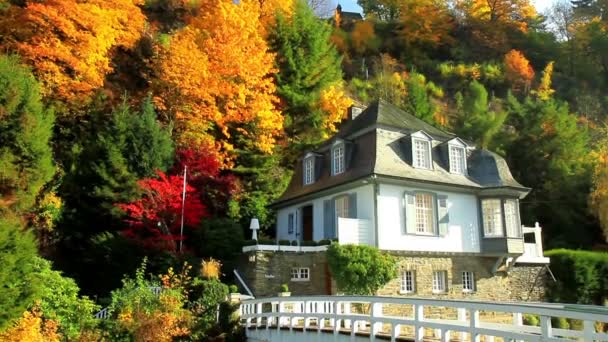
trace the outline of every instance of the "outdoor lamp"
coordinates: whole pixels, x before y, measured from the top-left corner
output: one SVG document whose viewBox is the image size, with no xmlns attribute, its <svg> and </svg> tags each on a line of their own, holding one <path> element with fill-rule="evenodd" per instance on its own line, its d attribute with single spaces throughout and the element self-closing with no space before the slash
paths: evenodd
<svg viewBox="0 0 608 342">
<path fill-rule="evenodd" d="M 259 224 L 259 220 L 256 218 L 252 218 L 250 224 L 250 228 L 252 231 L 252 239 L 254 240 L 258 240 L 257 234 L 257 230 L 260 228 Z"/>
</svg>

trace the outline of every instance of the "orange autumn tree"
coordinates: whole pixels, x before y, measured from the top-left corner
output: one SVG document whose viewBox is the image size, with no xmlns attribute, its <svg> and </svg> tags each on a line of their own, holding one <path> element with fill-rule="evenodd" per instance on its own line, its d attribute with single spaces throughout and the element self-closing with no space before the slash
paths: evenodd
<svg viewBox="0 0 608 342">
<path fill-rule="evenodd" d="M 25 7 L 11 6 L 0 19 L 0 36 L 3 36 L 2 48 L 17 52 L 27 64 L 31 65 L 35 74 L 42 84 L 46 95 L 69 102 L 81 102 L 91 96 L 94 90 L 104 85 L 105 76 L 113 70 L 111 60 L 113 51 L 118 48 L 132 48 L 139 39 L 144 28 L 145 17 L 138 6 L 143 4 L 143 0 L 49 0 L 44 2 L 30 1 Z"/>
<path fill-rule="evenodd" d="M 260 23 L 259 27 L 263 36 L 266 36 L 267 32 L 269 28 L 274 26 L 276 22 L 276 14 L 280 13 L 281 14 L 287 17 L 291 17 L 293 6 L 294 0 L 247 0 L 250 1 L 257 2 L 259 6 L 259 19 Z"/>
<path fill-rule="evenodd" d="M 526 93 L 529 91 L 530 85 L 535 73 L 530 63 L 520 51 L 513 49 L 506 54 L 504 58 L 505 72 L 505 77 L 511 84 L 512 89 L 517 92 L 522 92 Z"/>
<path fill-rule="evenodd" d="M 400 6 L 400 22 L 403 26 L 401 32 L 401 36 L 408 48 L 418 45 L 426 45 L 435 47 L 442 43 L 448 43 L 454 40 L 449 34 L 454 25 L 453 19 L 449 13 L 446 2 L 434 0 L 403 0 Z"/>
<path fill-rule="evenodd" d="M 0 340 L 6 342 L 35 342 L 39 341 L 44 342 L 59 342 L 64 339 L 58 332 L 58 323 L 53 320 L 48 320 L 43 318 L 43 314 L 38 306 L 34 306 L 31 310 L 25 311 L 20 319 L 13 324 L 13 326 L 0 333 Z"/>
<path fill-rule="evenodd" d="M 276 72 L 274 68 L 274 55 L 268 51 L 267 45 L 259 29 L 259 5 L 251 1 L 241 1 L 238 5 L 229 0 L 206 0 L 200 15 L 192 19 L 189 25 L 175 33 L 168 45 L 160 48 L 158 59 L 159 78 L 154 82 L 158 96 L 154 97 L 156 105 L 175 121 L 179 139 L 181 143 L 219 140 L 223 142 L 222 149 L 227 152 L 237 143 L 236 139 L 245 140 L 245 144 L 270 153 L 283 126 L 283 119 L 280 112 L 275 109 L 276 97 L 272 74 Z"/>
</svg>

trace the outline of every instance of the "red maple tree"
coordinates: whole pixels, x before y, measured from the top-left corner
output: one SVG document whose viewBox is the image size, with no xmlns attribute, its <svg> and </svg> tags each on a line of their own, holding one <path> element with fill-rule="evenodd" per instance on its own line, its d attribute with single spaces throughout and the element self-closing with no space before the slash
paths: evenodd
<svg viewBox="0 0 608 342">
<path fill-rule="evenodd" d="M 172 172 L 175 174 L 183 174 L 184 167 L 187 166 L 187 177 L 188 183 L 198 190 L 199 198 L 201 202 L 206 204 L 211 215 L 218 216 L 225 215 L 229 201 L 238 197 L 241 191 L 241 187 L 238 178 L 231 174 L 222 171 L 222 163 L 219 156 L 203 146 L 198 146 L 181 149 L 176 152 L 176 164 Z"/>
<path fill-rule="evenodd" d="M 157 171 L 158 178 L 148 178 L 137 181 L 143 193 L 142 197 L 134 202 L 117 204 L 118 208 L 122 209 L 129 217 L 125 220 L 129 227 L 122 232 L 126 237 L 136 240 L 147 248 L 168 250 L 173 251 L 177 250 L 176 242 L 185 238 L 180 234 L 182 203 L 183 177 L 176 175 L 165 175 L 162 171 Z M 200 200 L 201 196 L 195 187 L 186 184 L 186 199 L 184 209 L 184 226 L 198 229 L 202 218 L 207 216 L 206 206 Z"/>
</svg>

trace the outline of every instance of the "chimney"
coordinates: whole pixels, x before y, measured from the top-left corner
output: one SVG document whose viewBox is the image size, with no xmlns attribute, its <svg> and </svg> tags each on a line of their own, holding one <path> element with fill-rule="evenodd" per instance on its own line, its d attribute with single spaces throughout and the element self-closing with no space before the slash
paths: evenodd
<svg viewBox="0 0 608 342">
<path fill-rule="evenodd" d="M 350 109 L 350 119 L 353 120 L 361 114 L 363 110 L 362 108 L 354 106 L 351 106 Z"/>
</svg>

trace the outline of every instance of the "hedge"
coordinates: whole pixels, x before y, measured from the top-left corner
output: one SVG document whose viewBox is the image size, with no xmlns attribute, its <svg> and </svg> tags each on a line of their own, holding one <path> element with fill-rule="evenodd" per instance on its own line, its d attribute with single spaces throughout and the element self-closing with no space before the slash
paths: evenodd
<svg viewBox="0 0 608 342">
<path fill-rule="evenodd" d="M 604 305 L 608 297 L 608 253 L 576 250 L 559 249 L 555 250 L 546 251 L 545 255 L 551 258 L 551 264 L 550 268 L 557 280 L 556 282 L 549 280 L 548 287 L 548 295 L 550 300 L 556 302 L 587 304 Z"/>
</svg>

